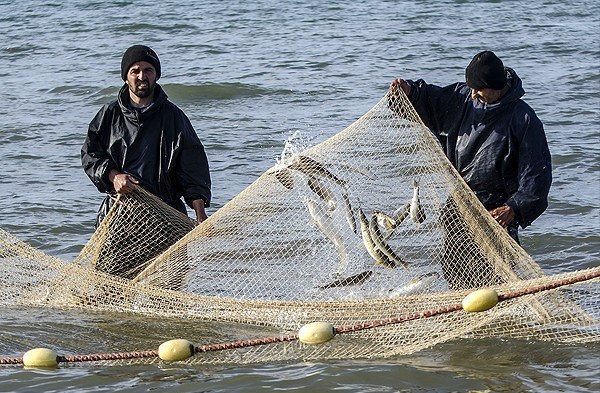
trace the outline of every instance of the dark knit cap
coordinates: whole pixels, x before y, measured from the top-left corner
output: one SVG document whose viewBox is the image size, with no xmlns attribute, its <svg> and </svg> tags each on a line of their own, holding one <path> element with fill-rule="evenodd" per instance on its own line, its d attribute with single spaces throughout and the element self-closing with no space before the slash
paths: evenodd
<svg viewBox="0 0 600 393">
<path fill-rule="evenodd" d="M 497 90 L 503 89 L 506 85 L 506 72 L 502 62 L 492 51 L 484 51 L 475 55 L 465 71 L 466 84 L 470 87 L 477 90 L 481 90 L 488 87 Z"/>
<path fill-rule="evenodd" d="M 157 81 L 161 75 L 161 67 L 159 59 L 156 53 L 152 49 L 147 46 L 141 45 L 135 45 L 128 48 L 125 52 L 122 59 L 121 64 L 121 76 L 124 81 L 128 80 L 127 79 L 127 74 L 131 66 L 135 63 L 141 61 L 145 61 L 153 65 L 156 70 L 157 76 Z"/>
</svg>

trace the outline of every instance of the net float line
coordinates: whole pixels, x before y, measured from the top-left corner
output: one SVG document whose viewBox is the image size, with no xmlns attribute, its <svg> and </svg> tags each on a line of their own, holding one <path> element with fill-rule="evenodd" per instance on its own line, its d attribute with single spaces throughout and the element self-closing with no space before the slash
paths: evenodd
<svg viewBox="0 0 600 393">
<path fill-rule="evenodd" d="M 413 312 L 395 317 L 377 320 L 364 323 L 333 327 L 333 334 L 341 334 L 355 332 L 404 322 L 417 319 L 427 318 L 464 309 L 463 304 L 459 303 L 453 305 L 417 312 Z M 595 279 L 600 277 L 600 266 L 582 274 L 529 288 L 497 295 L 498 302 L 504 301 L 537 293 L 543 292 L 578 283 Z M 155 350 L 97 354 L 56 356 L 56 363 L 70 363 L 151 358 L 159 357 L 159 351 Z M 270 337 L 224 343 L 194 346 L 191 354 L 211 352 L 287 342 L 295 341 L 299 339 L 298 333 L 279 337 Z M 0 365 L 18 365 L 23 364 L 23 356 L 13 358 L 0 358 Z"/>
<path fill-rule="evenodd" d="M 571 285 L 580 282 L 593 280 L 594 279 L 600 277 L 600 265 L 580 275 L 551 282 L 537 286 L 507 293 L 499 295 L 499 301 L 501 301 L 536 293 L 550 290 L 565 286 Z"/>
</svg>

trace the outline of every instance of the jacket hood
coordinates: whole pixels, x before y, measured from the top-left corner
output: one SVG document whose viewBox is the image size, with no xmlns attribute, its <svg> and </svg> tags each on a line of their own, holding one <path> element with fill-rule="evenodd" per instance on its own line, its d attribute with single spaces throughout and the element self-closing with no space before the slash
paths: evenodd
<svg viewBox="0 0 600 393">
<path fill-rule="evenodd" d="M 525 93 L 525 92 L 522 86 L 522 80 L 512 68 L 506 67 L 507 75 L 507 84 L 509 84 L 510 88 L 506 95 L 502 98 L 507 98 L 510 102 L 521 98 Z"/>
<path fill-rule="evenodd" d="M 522 81 L 521 79 L 512 68 L 505 67 L 507 74 L 507 84 L 509 87 L 509 89 L 503 97 L 499 101 L 492 104 L 487 105 L 487 109 L 492 109 L 495 107 L 499 107 L 520 99 L 525 93 L 525 92 L 522 86 Z"/>
</svg>

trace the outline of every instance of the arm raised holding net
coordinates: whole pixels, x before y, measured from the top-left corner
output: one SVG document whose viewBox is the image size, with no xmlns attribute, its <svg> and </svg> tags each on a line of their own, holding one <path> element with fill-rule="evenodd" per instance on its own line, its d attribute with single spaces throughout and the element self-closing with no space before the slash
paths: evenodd
<svg viewBox="0 0 600 393">
<path fill-rule="evenodd" d="M 493 52 L 484 51 L 475 55 L 465 71 L 466 82 L 459 82 L 443 87 L 427 83 L 421 79 L 415 81 L 396 79 L 391 82 L 389 95 L 390 109 L 395 110 L 394 104 L 400 89 L 404 92 L 424 123 L 439 140 L 449 160 L 492 216 L 503 227 L 508 228 L 512 237 L 518 240 L 517 226 L 527 227 L 547 208 L 547 199 L 552 179 L 550 155 L 542 123 L 533 110 L 521 99 L 525 93 L 521 80 L 513 69 L 504 66 L 502 62 Z"/>
</svg>

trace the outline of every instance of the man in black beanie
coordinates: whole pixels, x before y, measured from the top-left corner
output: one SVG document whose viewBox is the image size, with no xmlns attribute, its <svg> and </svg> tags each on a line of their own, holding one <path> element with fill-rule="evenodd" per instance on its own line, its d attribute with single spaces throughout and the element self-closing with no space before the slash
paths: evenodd
<svg viewBox="0 0 600 393">
<path fill-rule="evenodd" d="M 490 88 L 494 90 L 502 90 L 506 85 L 506 72 L 502 62 L 492 51 L 484 51 L 474 56 L 474 57 L 465 70 L 466 85 L 473 89 L 482 90 L 486 88 Z"/>
<path fill-rule="evenodd" d="M 117 99 L 104 105 L 90 123 L 81 154 L 82 165 L 85 172 L 100 192 L 107 194 L 98 212 L 97 225 L 101 222 L 114 202 L 114 194 L 126 194 L 134 190 L 138 185 L 162 199 L 166 203 L 187 215 L 185 203 L 195 211 L 197 223 L 202 223 L 207 217 L 205 208 L 209 206 L 211 195 L 211 183 L 208 161 L 203 147 L 190 121 L 181 109 L 169 101 L 165 92 L 157 82 L 161 75 L 161 64 L 155 51 L 145 45 L 134 45 L 126 50 L 121 61 L 121 77 L 125 83 L 120 90 Z"/>
<path fill-rule="evenodd" d="M 127 79 L 127 75 L 129 71 L 131 65 L 139 61 L 144 61 L 150 63 L 154 68 L 156 72 L 156 80 L 160 79 L 161 73 L 161 66 L 158 57 L 154 51 L 150 48 L 146 46 L 142 45 L 135 45 L 128 48 L 125 52 L 122 58 L 121 63 L 121 76 L 124 81 L 128 80 Z"/>
<path fill-rule="evenodd" d="M 494 219 L 518 242 L 518 226 L 525 228 L 544 212 L 548 204 L 548 195 L 552 180 L 550 155 L 542 123 L 532 108 L 521 99 L 524 94 L 521 80 L 513 69 L 504 66 L 503 62 L 491 51 L 484 51 L 475 55 L 465 70 L 466 82 L 459 82 L 444 87 L 428 84 L 421 79 L 415 81 L 396 79 L 391 82 L 389 96 L 389 106 L 398 113 L 397 99 L 400 89 L 405 93 L 424 123 L 438 138 L 448 158 Z M 452 224 L 446 221 L 451 214 L 440 218 L 443 226 Z M 473 287 L 486 282 L 470 282 Z M 456 247 L 447 243 L 447 248 Z"/>
</svg>

